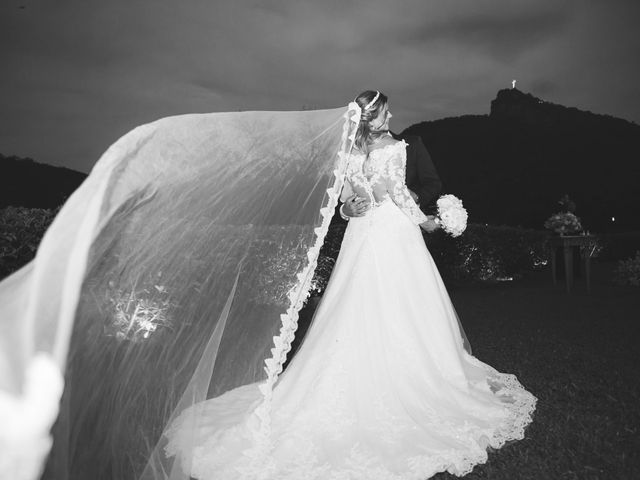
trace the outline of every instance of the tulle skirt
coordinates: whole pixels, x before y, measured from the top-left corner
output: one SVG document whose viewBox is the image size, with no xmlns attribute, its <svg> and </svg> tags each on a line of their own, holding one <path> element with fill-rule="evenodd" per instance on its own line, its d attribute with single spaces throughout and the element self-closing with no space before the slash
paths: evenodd
<svg viewBox="0 0 640 480">
<path fill-rule="evenodd" d="M 514 375 L 500 373 L 465 351 L 454 308 L 420 232 L 393 202 L 386 201 L 361 217 L 351 219 L 332 276 L 303 343 L 274 388 L 271 409 L 271 434 L 263 462 L 248 454 L 255 445 L 256 417 L 253 412 L 263 399 L 257 384 L 243 386 L 190 408 L 177 418 L 167 433 L 169 441 L 165 453 L 178 456 L 185 473 L 201 480 L 251 478 L 286 480 L 331 480 L 425 479 L 443 470 L 461 476 L 487 460 L 487 447 L 499 448 L 508 441 L 522 439 L 536 405 L 536 398 L 522 387 Z"/>
</svg>

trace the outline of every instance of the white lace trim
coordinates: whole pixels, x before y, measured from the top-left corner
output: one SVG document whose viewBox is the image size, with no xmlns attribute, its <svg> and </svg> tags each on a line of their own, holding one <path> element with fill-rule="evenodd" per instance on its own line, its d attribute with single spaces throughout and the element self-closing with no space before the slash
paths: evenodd
<svg viewBox="0 0 640 480">
<path fill-rule="evenodd" d="M 473 358 L 471 361 L 484 369 L 496 395 L 503 398 L 504 416 L 491 426 L 476 425 L 471 422 L 456 423 L 439 416 L 429 419 L 438 433 L 451 438 L 452 447 L 395 460 L 392 466 L 364 444 L 357 442 L 350 445 L 336 464 L 323 459 L 322 448 L 315 442 L 316 438 L 325 445 L 333 435 L 345 431 L 343 422 L 350 422 L 347 415 L 340 422 L 323 424 L 311 420 L 304 415 L 300 417 L 291 416 L 291 421 L 295 423 L 289 431 L 282 432 L 280 439 L 292 455 L 282 462 L 269 455 L 259 457 L 262 461 L 259 465 L 250 458 L 230 461 L 224 449 L 210 442 L 195 451 L 191 475 L 197 478 L 215 478 L 221 480 L 235 480 L 239 478 L 254 480 L 266 479 L 291 480 L 424 480 L 440 472 L 447 471 L 458 476 L 463 476 L 471 472 L 475 466 L 486 462 L 488 457 L 487 447 L 500 448 L 508 441 L 523 439 L 525 427 L 532 421 L 537 399 L 523 387 L 513 375 L 500 373 Z M 390 449 L 399 445 L 393 438 L 395 433 L 401 438 L 407 430 L 395 432 L 397 428 L 382 399 L 376 407 L 376 415 L 381 421 L 379 427 L 370 433 L 383 439 L 388 436 Z M 236 425 L 228 434 L 239 439 L 242 435 L 243 429 Z M 328 398 L 326 413 L 331 411 L 331 398 Z M 317 420 L 326 412 L 321 412 L 312 419 Z"/>
<path fill-rule="evenodd" d="M 302 271 L 297 274 L 298 282 L 289 292 L 290 305 L 286 312 L 280 315 L 281 321 L 281 327 L 278 336 L 273 336 L 273 347 L 271 351 L 272 356 L 264 361 L 267 379 L 258 387 L 263 396 L 263 402 L 255 409 L 254 413 L 259 419 L 259 427 L 253 433 L 256 440 L 255 446 L 242 453 L 253 459 L 251 471 L 256 462 L 260 463 L 266 460 L 266 454 L 270 448 L 271 416 L 271 408 L 273 388 L 282 370 L 297 328 L 298 314 L 310 292 L 311 284 L 317 264 L 317 260 L 337 204 L 339 195 L 343 185 L 349 158 L 354 144 L 356 131 L 360 120 L 360 108 L 355 102 L 351 102 L 347 107 L 337 165 L 333 172 L 335 178 L 333 184 L 327 191 L 328 201 L 326 205 L 320 209 L 322 220 L 321 225 L 314 229 L 316 236 L 314 245 L 307 251 L 308 263 Z"/>
<path fill-rule="evenodd" d="M 464 476 L 471 472 L 476 465 L 486 463 L 488 456 L 486 446 L 496 449 L 503 447 L 507 441 L 523 440 L 525 428 L 532 422 L 532 415 L 536 408 L 537 398 L 527 391 L 520 383 L 514 375 L 500 373 L 483 364 L 472 357 L 476 364 L 488 370 L 489 378 L 500 385 L 497 395 L 514 399 L 512 403 L 505 403 L 505 407 L 508 411 L 507 418 L 496 427 L 483 432 L 479 429 L 469 428 L 470 437 L 467 450 L 452 450 L 437 457 L 429 456 L 421 456 L 412 458 L 408 461 L 413 475 L 417 478 L 427 478 L 439 472 L 447 471 L 458 476 Z"/>
</svg>

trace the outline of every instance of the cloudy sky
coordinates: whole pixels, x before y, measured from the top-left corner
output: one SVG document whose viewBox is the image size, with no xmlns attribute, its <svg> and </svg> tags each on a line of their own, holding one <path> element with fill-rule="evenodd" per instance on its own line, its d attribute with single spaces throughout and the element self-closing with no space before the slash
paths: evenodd
<svg viewBox="0 0 640 480">
<path fill-rule="evenodd" d="M 394 130 L 400 130 L 415 122 L 465 114 L 488 114 L 491 99 L 516 78 L 518 88 L 549 101 L 640 122 L 640 0 L 313 0 L 2 0 L 0 11 L 0 154 L 32 157 L 38 161 L 88 171 L 106 148 L 129 129 L 164 116 L 182 113 L 247 110 L 282 110 L 337 107 L 348 103 L 361 89 L 380 89 L 390 96 Z"/>
</svg>

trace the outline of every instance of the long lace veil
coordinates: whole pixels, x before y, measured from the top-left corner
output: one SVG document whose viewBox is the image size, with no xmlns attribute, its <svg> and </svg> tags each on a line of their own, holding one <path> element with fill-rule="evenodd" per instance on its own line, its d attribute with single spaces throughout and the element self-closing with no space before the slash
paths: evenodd
<svg viewBox="0 0 640 480">
<path fill-rule="evenodd" d="M 271 390 L 280 374 L 296 330 L 298 313 L 307 297 L 320 250 L 339 195 L 361 113 L 354 102 L 345 109 L 295 112 L 239 112 L 170 117 L 135 129 L 110 147 L 78 190 L 69 198 L 43 239 L 34 261 L 0 283 L 0 478 L 59 480 L 113 479 L 188 480 L 189 466 L 166 454 L 168 429 L 182 418 L 183 449 L 207 423 L 198 405 L 237 387 L 257 384 L 261 393 L 251 423 L 256 448 L 245 453 L 258 462 L 269 438 Z"/>
<path fill-rule="evenodd" d="M 255 433 L 258 439 L 268 437 L 270 393 L 292 343 L 299 311 L 308 294 L 319 251 L 338 199 L 359 116 L 357 105 L 353 108 L 296 112 L 240 112 L 169 117 L 135 129 L 110 147 L 78 190 L 69 199 L 45 235 L 34 261 L 0 283 L 0 471 L 16 473 L 15 478 L 37 478 L 51 443 L 48 432 L 54 420 L 53 445 L 42 479 L 187 479 L 173 458 L 165 457 L 163 431 L 185 409 L 237 387 L 259 382 L 262 399 L 256 411 Z"/>
</svg>

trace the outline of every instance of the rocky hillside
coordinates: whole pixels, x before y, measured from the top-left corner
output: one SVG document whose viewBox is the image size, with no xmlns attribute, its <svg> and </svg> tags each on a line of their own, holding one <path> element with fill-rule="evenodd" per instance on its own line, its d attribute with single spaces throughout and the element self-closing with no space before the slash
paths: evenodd
<svg viewBox="0 0 640 480">
<path fill-rule="evenodd" d="M 449 118 L 412 125 L 402 133 L 419 135 L 429 150 L 445 186 L 445 191 L 460 196 L 469 210 L 472 221 L 542 228 L 543 221 L 558 209 L 557 200 L 567 192 L 577 205 L 577 213 L 586 229 L 599 232 L 640 230 L 640 126 L 632 122 L 550 103 L 515 89 L 500 90 L 491 104 L 490 114 Z"/>
<path fill-rule="evenodd" d="M 31 159 L 12 156 L 5 156 L 0 153 L 0 208 L 8 206 L 21 206 L 33 208 L 54 208 L 62 204 L 67 197 L 79 186 L 86 177 L 83 173 L 69 169 L 35 162 Z"/>
</svg>

